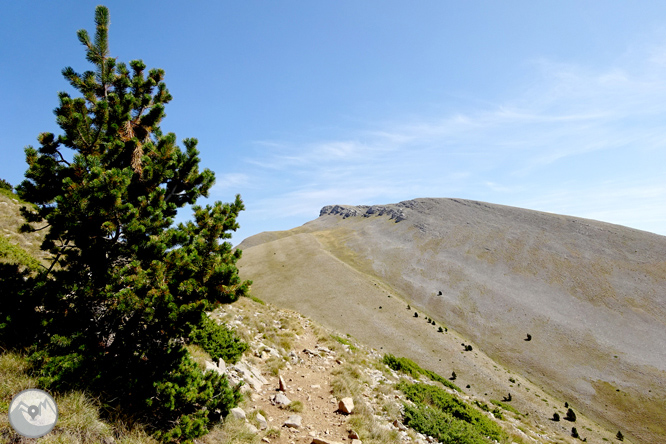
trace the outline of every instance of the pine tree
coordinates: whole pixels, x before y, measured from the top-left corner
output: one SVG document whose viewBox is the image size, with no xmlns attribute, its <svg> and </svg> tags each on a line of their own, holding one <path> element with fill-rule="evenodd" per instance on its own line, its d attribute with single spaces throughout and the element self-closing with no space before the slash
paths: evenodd
<svg viewBox="0 0 666 444">
<path fill-rule="evenodd" d="M 206 313 L 220 303 L 231 303 L 247 293 L 250 281 L 241 282 L 235 265 L 241 254 L 225 241 L 238 226 L 235 218 L 244 207 L 239 195 L 231 204 L 194 205 L 198 197 L 207 197 L 215 176 L 208 168 L 200 172 L 196 138 L 183 140 L 184 152 L 178 147 L 174 133 L 163 134 L 159 125 L 165 114 L 164 107 L 172 98 L 164 83 L 164 70 L 147 68 L 139 59 L 124 65 L 111 56 L 108 45 L 109 9 L 99 5 L 95 11 L 96 32 L 93 41 L 84 29 L 76 33 L 95 69 L 80 74 L 68 67 L 62 73 L 81 98 L 61 91 L 55 115 L 63 134 L 42 133 L 38 138 L 40 149 L 25 148 L 28 167 L 25 180 L 17 188 L 19 196 L 37 207 L 21 209 L 28 222 L 22 230 L 49 228 L 41 248 L 51 253 L 51 266 L 31 276 L 16 269 L 11 277 L 3 271 L 0 284 L 12 290 L 12 297 L 0 304 L 0 345 L 29 349 L 42 376 L 41 383 L 54 390 L 83 389 L 99 395 L 103 402 L 143 418 L 161 440 L 188 440 L 204 434 L 213 415 L 224 415 L 241 399 L 237 390 L 232 390 L 225 379 L 211 371 L 203 375 L 183 348 L 193 327 L 202 325 Z M 178 208 L 193 204 L 194 221 L 173 225 Z"/>
<path fill-rule="evenodd" d="M 565 419 L 571 422 L 575 422 L 577 418 L 575 412 L 570 408 L 568 408 Z"/>
</svg>

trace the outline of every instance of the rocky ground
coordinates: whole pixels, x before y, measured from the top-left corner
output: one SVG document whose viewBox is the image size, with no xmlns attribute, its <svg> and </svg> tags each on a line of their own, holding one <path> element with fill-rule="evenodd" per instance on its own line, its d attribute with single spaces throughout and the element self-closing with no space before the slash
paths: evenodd
<svg viewBox="0 0 666 444">
<path fill-rule="evenodd" d="M 396 373 L 381 363 L 382 353 L 357 343 L 353 338 L 339 336 L 298 313 L 265 305 L 244 298 L 236 303 L 223 307 L 211 314 L 213 318 L 234 328 L 252 347 L 238 364 L 206 363 L 210 370 L 224 372 L 233 382 L 244 381 L 245 401 L 233 411 L 223 428 L 215 430 L 199 442 L 204 443 L 233 442 L 261 442 L 281 444 L 310 443 L 389 443 L 398 442 L 423 444 L 436 441 L 402 425 L 401 411 L 405 398 L 394 386 L 404 375 Z M 526 416 L 505 411 L 500 423 L 510 436 L 509 443 L 572 443 L 581 441 L 569 436 L 564 428 L 571 425 L 564 420 L 562 433 L 545 430 Z M 462 398 L 472 403 L 476 400 L 473 395 L 462 394 Z M 588 432 L 580 421 L 577 425 L 584 436 Z"/>
</svg>

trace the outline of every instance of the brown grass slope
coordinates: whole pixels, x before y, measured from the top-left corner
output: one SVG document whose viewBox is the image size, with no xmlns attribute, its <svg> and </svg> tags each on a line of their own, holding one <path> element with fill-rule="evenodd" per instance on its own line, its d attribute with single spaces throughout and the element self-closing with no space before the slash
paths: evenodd
<svg viewBox="0 0 666 444">
<path fill-rule="evenodd" d="M 350 334 L 372 346 L 410 357 L 442 374 L 462 367 L 466 383 L 492 397 L 507 389 L 520 394 L 515 405 L 530 410 L 543 401 L 509 383 L 486 355 L 566 401 L 612 430 L 619 430 L 636 442 L 664 442 L 666 434 L 666 237 L 600 222 L 473 201 L 453 199 L 418 199 L 385 206 L 325 206 L 319 218 L 291 231 L 259 234 L 242 242 L 241 276 L 254 280 L 253 294 L 270 302 L 297 310 L 335 329 Z M 433 326 L 410 316 L 416 310 L 451 328 L 475 345 L 476 361 L 461 353 L 459 337 L 434 333 Z M 412 304 L 412 312 L 407 312 L 406 303 Z M 523 341 L 531 333 L 532 341 Z"/>
<path fill-rule="evenodd" d="M 5 189 L 0 189 L 0 262 L 13 263 L 24 265 L 33 268 L 40 268 L 39 264 L 46 265 L 47 261 L 48 253 L 41 250 L 40 247 L 44 237 L 44 231 L 39 231 L 31 233 L 20 233 L 19 228 L 25 221 L 20 212 L 21 206 L 30 206 L 30 204 L 22 201 L 16 195 Z M 37 223 L 34 227 L 41 228 Z"/>
</svg>

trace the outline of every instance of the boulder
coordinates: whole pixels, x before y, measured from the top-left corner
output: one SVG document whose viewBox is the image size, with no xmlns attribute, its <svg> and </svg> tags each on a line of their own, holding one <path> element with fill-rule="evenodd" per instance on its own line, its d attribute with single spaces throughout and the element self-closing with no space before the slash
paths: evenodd
<svg viewBox="0 0 666 444">
<path fill-rule="evenodd" d="M 328 439 L 318 438 L 314 438 L 312 442 L 312 444 L 342 444 L 339 442 Z"/>
<path fill-rule="evenodd" d="M 291 402 L 287 396 L 281 393 L 279 393 L 273 398 L 273 402 L 275 405 L 282 406 L 286 406 L 290 404 Z"/>
<path fill-rule="evenodd" d="M 232 409 L 231 408 L 230 412 L 235 418 L 240 420 L 244 420 L 246 419 L 246 415 L 243 409 L 237 407 Z"/>
<path fill-rule="evenodd" d="M 205 361 L 206 372 L 207 371 L 214 371 L 220 374 L 224 374 L 224 369 L 221 370 L 214 362 L 210 361 Z"/>
<path fill-rule="evenodd" d="M 291 415 L 284 423 L 283 425 L 287 427 L 294 428 L 299 428 L 301 427 L 302 419 L 300 415 Z"/>
<path fill-rule="evenodd" d="M 338 406 L 338 410 L 343 413 L 347 414 L 351 414 L 353 411 L 354 407 L 354 403 L 352 398 L 348 397 L 349 398 L 344 398 L 339 401 Z"/>
<path fill-rule="evenodd" d="M 261 413 L 257 413 L 256 418 L 260 430 L 264 430 L 268 428 L 268 424 L 266 419 L 265 419 Z"/>
</svg>

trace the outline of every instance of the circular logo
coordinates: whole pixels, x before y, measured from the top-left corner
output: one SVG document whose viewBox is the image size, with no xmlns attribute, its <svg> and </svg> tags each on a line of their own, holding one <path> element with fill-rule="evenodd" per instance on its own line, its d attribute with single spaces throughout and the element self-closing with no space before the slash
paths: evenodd
<svg viewBox="0 0 666 444">
<path fill-rule="evenodd" d="M 29 438 L 38 438 L 50 432 L 56 424 L 58 417 L 58 411 L 57 406 L 54 400 L 49 394 L 42 390 L 36 389 L 27 389 L 17 394 L 13 399 L 9 408 L 9 420 L 11 425 L 17 433 Z"/>
</svg>

